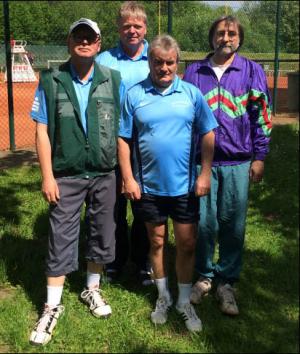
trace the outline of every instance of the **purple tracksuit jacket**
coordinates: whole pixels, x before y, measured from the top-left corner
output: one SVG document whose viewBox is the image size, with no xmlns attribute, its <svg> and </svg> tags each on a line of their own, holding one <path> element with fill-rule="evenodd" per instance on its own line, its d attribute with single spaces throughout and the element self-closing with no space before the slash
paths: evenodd
<svg viewBox="0 0 300 354">
<path fill-rule="evenodd" d="M 209 58 L 212 54 L 203 60 L 194 63 L 188 66 L 183 79 L 193 84 L 199 88 L 213 112 L 219 125 L 215 130 L 215 151 L 213 165 L 236 165 L 251 160 L 264 160 L 269 150 L 270 135 L 272 126 L 271 119 L 270 97 L 265 74 L 260 65 L 246 58 L 240 56 L 236 53 L 233 61 L 223 74 L 219 82 L 210 64 Z M 201 158 L 199 155 L 198 162 Z"/>
</svg>

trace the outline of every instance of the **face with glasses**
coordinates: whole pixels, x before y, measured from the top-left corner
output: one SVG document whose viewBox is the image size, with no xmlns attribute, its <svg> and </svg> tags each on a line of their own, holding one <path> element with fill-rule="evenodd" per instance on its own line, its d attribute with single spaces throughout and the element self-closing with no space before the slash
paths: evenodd
<svg viewBox="0 0 300 354">
<path fill-rule="evenodd" d="M 213 44 L 215 51 L 218 55 L 222 55 L 225 56 L 233 54 L 237 49 L 239 45 L 240 40 L 239 35 L 238 25 L 236 23 L 224 21 L 221 21 L 217 26 L 214 32 L 213 39 Z"/>
<path fill-rule="evenodd" d="M 93 57 L 100 51 L 101 45 L 100 37 L 87 25 L 80 25 L 74 29 L 68 38 L 68 47 L 71 57 L 89 58 Z"/>
</svg>

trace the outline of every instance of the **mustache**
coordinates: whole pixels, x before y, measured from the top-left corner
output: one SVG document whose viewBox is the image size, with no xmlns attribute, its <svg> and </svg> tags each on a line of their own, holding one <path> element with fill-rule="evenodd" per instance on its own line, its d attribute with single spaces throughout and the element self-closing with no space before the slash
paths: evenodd
<svg viewBox="0 0 300 354">
<path fill-rule="evenodd" d="M 227 47 L 232 48 L 230 49 L 235 48 L 232 44 L 231 44 L 222 43 L 218 45 L 216 49 L 221 49 Z"/>
</svg>

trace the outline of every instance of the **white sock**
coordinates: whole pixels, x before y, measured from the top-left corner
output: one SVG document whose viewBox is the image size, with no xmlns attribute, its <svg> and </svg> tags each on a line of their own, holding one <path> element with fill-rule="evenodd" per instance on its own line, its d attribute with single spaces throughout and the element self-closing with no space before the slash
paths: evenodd
<svg viewBox="0 0 300 354">
<path fill-rule="evenodd" d="M 87 272 L 87 282 L 86 284 L 88 289 L 95 288 L 99 288 L 100 282 L 100 274 L 98 273 L 92 273 L 88 271 Z"/>
<path fill-rule="evenodd" d="M 155 279 L 155 281 L 158 291 L 159 297 L 167 296 L 165 297 L 170 298 L 170 293 L 168 287 L 168 278 L 166 277 L 163 278 Z"/>
<path fill-rule="evenodd" d="M 190 303 L 190 297 L 192 285 L 192 283 L 188 283 L 186 284 L 182 283 L 178 283 L 178 299 L 177 304 L 180 306 L 187 303 Z"/>
<path fill-rule="evenodd" d="M 47 302 L 46 302 L 50 307 L 54 307 L 58 306 L 61 302 L 61 299 L 63 290 L 63 286 L 47 286 Z"/>
</svg>

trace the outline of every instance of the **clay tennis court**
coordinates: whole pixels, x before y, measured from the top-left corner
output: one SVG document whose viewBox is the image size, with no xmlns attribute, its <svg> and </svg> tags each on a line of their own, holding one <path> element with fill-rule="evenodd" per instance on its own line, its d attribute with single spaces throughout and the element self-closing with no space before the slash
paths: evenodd
<svg viewBox="0 0 300 354">
<path fill-rule="evenodd" d="M 35 133 L 35 125 L 30 117 L 30 113 L 36 87 L 37 87 L 38 82 L 34 83 L 13 83 L 14 111 L 15 142 L 16 148 L 19 149 L 29 147 L 34 145 Z M 1 79 L 0 88 L 0 150 L 6 150 L 10 149 L 9 134 L 9 124 L 7 90 L 7 85 Z M 279 77 L 277 86 L 278 88 L 278 99 L 277 104 L 278 112 L 288 112 L 287 105 L 287 77 Z M 273 86 L 273 77 L 268 77 L 268 84 L 271 89 Z"/>
<path fill-rule="evenodd" d="M 13 92 L 14 116 L 15 138 L 15 142 L 16 148 L 21 148 L 34 145 L 35 124 L 30 117 L 30 113 L 36 87 L 37 87 L 38 82 L 34 83 L 13 83 Z M 10 148 L 9 137 L 9 119 L 8 108 L 7 87 L 6 83 L 0 83 L 0 150 L 6 150 Z"/>
</svg>

